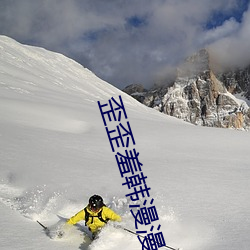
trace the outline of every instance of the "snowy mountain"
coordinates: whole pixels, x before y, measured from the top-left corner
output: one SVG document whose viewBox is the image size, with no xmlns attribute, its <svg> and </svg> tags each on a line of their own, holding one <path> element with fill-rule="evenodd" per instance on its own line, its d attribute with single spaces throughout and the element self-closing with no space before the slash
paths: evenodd
<svg viewBox="0 0 250 250">
<path fill-rule="evenodd" d="M 181 119 L 196 125 L 215 127 L 243 129 L 248 130 L 250 126 L 250 109 L 248 105 L 249 89 L 250 84 L 249 79 L 249 69 L 222 72 L 217 72 L 214 68 L 210 58 L 210 53 L 204 49 L 191 56 L 178 68 L 176 78 L 171 86 L 157 86 L 147 91 L 145 90 L 141 91 L 137 89 L 133 91 L 134 86 L 132 85 L 124 89 L 124 92 L 128 93 L 147 106 L 155 108 L 161 112 Z"/>
<path fill-rule="evenodd" d="M 106 103 L 112 98 L 122 97 L 135 140 L 136 145 L 130 145 L 128 149 L 136 148 L 140 155 L 144 175 L 147 176 L 147 184 L 151 188 L 150 195 L 157 209 L 161 226 L 167 245 L 174 247 L 180 247 L 184 250 L 222 250 L 235 249 L 248 250 L 250 245 L 249 232 L 250 204 L 249 197 L 250 193 L 249 148 L 250 134 L 243 131 L 216 129 L 191 125 L 173 117 L 167 116 L 138 102 L 128 95 L 100 79 L 91 72 L 65 56 L 39 48 L 22 45 L 8 37 L 0 36 L 0 203 L 1 221 L 0 248 L 5 250 L 14 249 L 43 249 L 136 250 L 143 249 L 136 236 L 109 224 L 102 231 L 99 238 L 91 243 L 85 235 L 84 222 L 69 229 L 62 239 L 49 239 L 36 221 L 37 219 L 52 229 L 64 221 L 57 216 L 68 218 L 86 206 L 90 196 L 96 193 L 103 196 L 106 205 L 121 215 L 123 219 L 120 225 L 135 232 L 135 222 L 128 205 L 133 204 L 127 196 L 129 189 L 122 185 L 124 181 L 119 172 L 115 156 L 111 149 L 97 102 Z"/>
</svg>

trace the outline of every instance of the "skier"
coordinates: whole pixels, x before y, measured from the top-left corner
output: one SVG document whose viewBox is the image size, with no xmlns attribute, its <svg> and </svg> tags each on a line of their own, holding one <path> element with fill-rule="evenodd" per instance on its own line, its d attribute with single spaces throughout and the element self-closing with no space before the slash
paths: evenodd
<svg viewBox="0 0 250 250">
<path fill-rule="evenodd" d="M 81 220 L 85 220 L 85 224 L 89 229 L 92 233 L 92 235 L 93 239 L 94 239 L 100 230 L 109 220 L 121 222 L 121 217 L 109 208 L 105 206 L 105 205 L 101 196 L 97 195 L 94 195 L 89 198 L 89 203 L 86 207 L 70 218 L 67 222 L 67 224 L 73 225 L 80 221 Z"/>
</svg>

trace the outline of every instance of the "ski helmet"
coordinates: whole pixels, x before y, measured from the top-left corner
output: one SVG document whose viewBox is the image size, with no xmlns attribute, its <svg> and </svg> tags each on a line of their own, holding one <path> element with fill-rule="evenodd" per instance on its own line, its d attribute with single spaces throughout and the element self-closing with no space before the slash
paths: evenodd
<svg viewBox="0 0 250 250">
<path fill-rule="evenodd" d="M 90 197 L 89 201 L 89 205 L 92 211 L 93 210 L 99 210 L 104 205 L 102 197 L 98 195 L 94 195 Z"/>
</svg>

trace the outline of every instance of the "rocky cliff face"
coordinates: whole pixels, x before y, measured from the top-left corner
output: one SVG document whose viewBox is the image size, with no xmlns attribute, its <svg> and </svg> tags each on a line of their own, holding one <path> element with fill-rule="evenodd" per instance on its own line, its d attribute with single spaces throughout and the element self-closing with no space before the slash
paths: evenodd
<svg viewBox="0 0 250 250">
<path fill-rule="evenodd" d="M 228 91 L 233 94 L 237 94 L 239 93 L 243 95 L 246 99 L 250 100 L 250 66 L 247 67 L 243 69 L 239 69 L 229 70 L 223 73 L 219 73 L 217 77 L 218 77 L 218 79 L 224 83 Z"/>
<path fill-rule="evenodd" d="M 235 97 L 233 94 L 240 94 L 246 98 L 250 96 L 250 67 L 246 69 L 215 74 L 211 68 L 208 50 L 201 50 L 196 54 L 188 58 L 177 70 L 177 76 L 171 87 L 167 86 L 155 87 L 147 91 L 140 85 L 132 85 L 123 90 L 131 95 L 139 101 L 148 106 L 156 109 L 168 115 L 174 116 L 197 125 L 216 127 L 243 129 L 250 129 L 250 109 L 245 101 Z"/>
</svg>

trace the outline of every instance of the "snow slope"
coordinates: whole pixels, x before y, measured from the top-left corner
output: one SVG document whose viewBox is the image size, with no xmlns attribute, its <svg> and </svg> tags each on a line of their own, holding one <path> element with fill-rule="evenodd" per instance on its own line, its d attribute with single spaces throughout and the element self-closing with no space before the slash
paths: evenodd
<svg viewBox="0 0 250 250">
<path fill-rule="evenodd" d="M 200 127 L 193 126 L 143 106 L 132 98 L 97 77 L 91 72 L 75 62 L 61 55 L 39 48 L 22 45 L 7 37 L 0 36 L 0 200 L 1 222 L 0 249 L 43 249 L 138 250 L 142 248 L 136 236 L 109 225 L 102 231 L 100 238 L 91 244 L 82 231 L 82 227 L 75 226 L 70 229 L 63 239 L 51 239 L 45 235 L 42 229 L 35 221 L 39 220 L 53 228 L 56 223 L 61 223 L 57 215 L 68 218 L 84 207 L 90 195 L 96 193 L 102 195 L 107 205 L 123 216 L 122 226 L 135 231 L 134 220 L 129 211 L 130 202 L 125 196 L 129 191 L 123 186 L 114 155 L 111 150 L 98 107 L 97 101 L 105 103 L 112 97 L 122 96 L 136 143 L 136 149 L 140 154 L 140 160 L 143 164 L 143 173 L 148 177 L 147 182 L 151 189 L 150 195 L 156 200 L 154 204 L 157 208 L 166 242 L 170 246 L 191 250 L 235 249 L 248 250 L 250 246 L 250 200 L 250 183 L 249 150 L 250 136 L 248 132 Z"/>
</svg>

